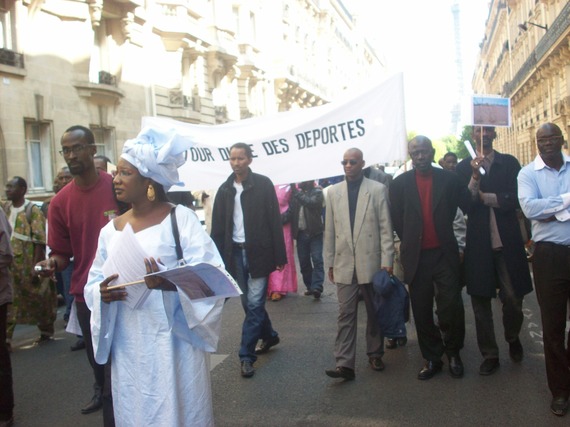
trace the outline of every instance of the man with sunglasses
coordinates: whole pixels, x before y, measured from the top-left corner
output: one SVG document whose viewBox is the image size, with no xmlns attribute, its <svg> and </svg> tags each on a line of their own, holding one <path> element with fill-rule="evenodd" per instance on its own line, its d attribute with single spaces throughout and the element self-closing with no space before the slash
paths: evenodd
<svg viewBox="0 0 570 427">
<path fill-rule="evenodd" d="M 77 316 L 86 346 L 87 356 L 95 377 L 94 394 L 92 399 L 81 411 L 84 415 L 104 408 L 104 426 L 114 426 L 112 403 L 110 395 L 110 368 L 96 363 L 94 357 L 90 326 L 90 311 L 85 303 L 83 292 L 87 279 L 88 273 L 96 253 L 99 233 L 102 227 L 120 214 L 113 192 L 112 175 L 98 172 L 95 166 L 93 157 L 97 153 L 94 136 L 91 130 L 82 126 L 73 126 L 65 131 L 61 139 L 61 153 L 74 179 L 58 192 L 51 201 L 48 213 L 48 245 L 51 251 L 47 260 L 37 263 L 44 269 L 40 274 L 44 276 L 51 276 L 66 269 L 73 256 L 74 262 L 70 293 L 74 297 Z"/>
<path fill-rule="evenodd" d="M 324 241 L 324 258 L 329 280 L 337 286 L 339 312 L 334 354 L 337 368 L 324 371 L 329 377 L 350 380 L 355 379 L 357 312 L 359 293 L 362 294 L 367 313 L 366 343 L 369 366 L 376 371 L 383 371 L 384 338 L 377 324 L 373 302 L 372 276 L 382 268 L 392 274 L 394 251 L 392 226 L 388 204 L 387 188 L 382 184 L 364 177 L 363 170 L 365 164 L 362 151 L 356 147 L 345 151 L 342 162 L 346 179 L 332 186 L 327 193 Z"/>
<path fill-rule="evenodd" d="M 552 123 L 546 123 L 539 127 L 536 134 L 536 140 L 539 153 L 533 161 L 522 169 L 518 176 L 518 198 L 525 216 L 532 221 L 532 237 L 536 244 L 532 263 L 535 286 L 541 313 L 546 370 L 548 385 L 552 394 L 551 411 L 558 416 L 564 416 L 568 410 L 568 401 L 570 393 L 570 348 L 565 347 L 565 331 L 567 318 L 567 309 L 570 292 L 570 157 L 562 153 L 564 138 L 560 128 Z"/>
</svg>

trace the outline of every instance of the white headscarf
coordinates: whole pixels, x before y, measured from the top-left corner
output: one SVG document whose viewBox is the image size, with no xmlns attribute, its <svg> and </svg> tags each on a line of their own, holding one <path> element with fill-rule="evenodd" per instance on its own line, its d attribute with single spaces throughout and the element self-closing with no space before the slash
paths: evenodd
<svg viewBox="0 0 570 427">
<path fill-rule="evenodd" d="M 147 127 L 142 129 L 135 139 L 126 140 L 121 157 L 136 167 L 143 177 L 149 178 L 162 185 L 165 191 L 169 190 L 172 185 L 183 185 L 183 182 L 179 181 L 178 167 L 184 164 L 186 160 L 184 153 L 189 147 L 188 141 L 184 141 L 183 138 L 178 135 L 174 129 L 166 130 Z"/>
</svg>

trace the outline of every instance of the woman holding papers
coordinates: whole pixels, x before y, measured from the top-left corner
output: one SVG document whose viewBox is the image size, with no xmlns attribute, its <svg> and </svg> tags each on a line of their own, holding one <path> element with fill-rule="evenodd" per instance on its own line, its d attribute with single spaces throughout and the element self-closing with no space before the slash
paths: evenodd
<svg viewBox="0 0 570 427">
<path fill-rule="evenodd" d="M 99 364 L 112 358 L 112 388 L 115 420 L 118 426 L 209 426 L 214 424 L 212 410 L 208 352 L 216 351 L 224 298 L 191 301 L 184 292 L 176 292 L 177 288 L 171 285 L 173 291 L 150 289 L 143 283 L 111 290 L 107 287 L 141 280 L 147 273 L 174 268 L 178 265 L 173 224 L 177 225 L 183 257 L 187 264 L 208 263 L 221 266 L 222 260 L 213 242 L 203 229 L 195 213 L 182 206 L 175 207 L 175 217 L 170 216 L 173 205 L 169 203 L 165 192 L 173 185 L 179 185 L 177 167 L 184 163 L 184 152 L 188 147 L 172 132 L 165 133 L 144 128 L 137 138 L 126 142 L 118 166 L 114 184 L 118 200 L 131 203 L 132 208 L 102 229 L 99 239 L 97 254 L 90 271 L 84 298 L 92 311 L 91 324 L 95 358 Z"/>
</svg>

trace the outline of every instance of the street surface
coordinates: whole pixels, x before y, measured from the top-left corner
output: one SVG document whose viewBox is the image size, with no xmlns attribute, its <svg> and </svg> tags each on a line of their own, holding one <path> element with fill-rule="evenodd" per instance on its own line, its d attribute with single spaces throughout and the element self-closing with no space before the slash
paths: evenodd
<svg viewBox="0 0 570 427">
<path fill-rule="evenodd" d="M 472 311 L 469 298 L 464 295 L 466 314 L 466 342 L 462 355 L 466 371 L 464 379 L 452 379 L 445 363 L 443 372 L 428 381 L 418 381 L 416 376 L 423 363 L 419 350 L 413 324 L 408 324 L 408 343 L 406 347 L 385 351 L 386 371 L 375 372 L 368 368 L 364 343 L 365 309 L 360 303 L 356 380 L 348 383 L 328 378 L 324 373 L 325 368 L 334 368 L 333 347 L 336 329 L 337 302 L 334 286 L 327 282 L 321 301 L 302 295 L 305 286 L 299 284 L 299 294 L 291 294 L 279 302 L 266 302 L 275 329 L 280 333 L 281 343 L 255 362 L 256 373 L 252 379 L 245 379 L 240 376 L 238 352 L 243 314 L 238 298 L 226 303 L 222 333 L 217 354 L 212 357 L 212 387 L 216 426 L 534 426 L 568 426 L 570 415 L 560 419 L 549 413 L 550 395 L 546 383 L 539 314 L 534 292 L 525 299 L 525 319 L 521 339 L 525 352 L 525 358 L 520 366 L 511 362 L 508 355 L 508 346 L 503 340 L 499 303 L 494 305 L 497 338 L 499 342 L 501 368 L 489 378 L 478 375 L 478 367 L 482 360 L 477 349 Z M 15 414 L 15 427 L 56 426 L 102 426 L 102 412 L 86 415 L 80 414 L 80 410 L 92 397 L 92 377 L 84 351 L 71 352 L 69 348 L 75 341 L 75 337 L 63 331 L 61 307 L 58 314 L 56 341 L 40 346 L 30 346 L 38 333 L 34 326 L 17 326 L 12 357 L 16 403 Z"/>
</svg>

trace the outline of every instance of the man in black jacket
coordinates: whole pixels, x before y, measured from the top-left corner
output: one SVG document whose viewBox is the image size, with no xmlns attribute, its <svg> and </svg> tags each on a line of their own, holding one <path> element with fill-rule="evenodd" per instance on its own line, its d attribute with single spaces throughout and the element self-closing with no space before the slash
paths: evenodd
<svg viewBox="0 0 570 427">
<path fill-rule="evenodd" d="M 401 260 L 404 271 L 404 281 L 409 284 L 410 296 L 420 350 L 426 362 L 418 374 L 418 380 L 428 380 L 442 370 L 443 363 L 441 359 L 444 353 L 448 357 L 450 374 L 455 378 L 463 377 L 464 369 L 459 352 L 463 348 L 465 332 L 464 311 L 459 280 L 460 257 L 457 240 L 454 233 L 453 224 L 458 208 L 466 208 L 469 203 L 469 194 L 466 188 L 455 174 L 432 166 L 435 151 L 430 140 L 424 136 L 418 135 L 409 142 L 408 150 L 415 168 L 394 178 L 390 188 L 391 214 L 394 228 L 401 241 Z M 437 306 L 438 325 L 434 321 L 433 306 L 434 298 Z"/>
<path fill-rule="evenodd" d="M 468 212 L 465 258 L 465 264 L 467 291 L 471 298 L 475 319 L 478 347 L 484 359 L 479 371 L 480 375 L 492 375 L 499 367 L 499 351 L 495 336 L 491 300 L 496 297 L 498 288 L 502 307 L 504 334 L 505 339 L 509 344 L 510 359 L 518 363 L 523 359 L 523 348 L 519 338 L 524 316 L 522 310 L 524 295 L 532 291 L 532 284 L 517 212 L 519 205 L 517 197 L 517 176 L 521 168 L 517 159 L 511 155 L 499 153 L 493 149 L 493 141 L 496 137 L 495 128 L 477 126 L 473 128 L 472 136 L 477 145 L 478 154 L 475 159 L 467 158 L 461 161 L 456 168 L 458 175 L 469 188 L 472 194 L 473 201 Z M 479 172 L 482 167 L 486 173 Z"/>
<path fill-rule="evenodd" d="M 224 260 L 226 268 L 237 282 L 243 292 L 241 299 L 245 314 L 239 355 L 241 363 L 241 375 L 246 378 L 252 377 L 254 373 L 253 363 L 258 359 L 256 355 L 265 353 L 273 346 L 279 344 L 279 336 L 272 326 L 265 305 L 269 274 L 275 270 L 282 270 L 287 261 L 280 211 L 273 183 L 265 176 L 253 173 L 249 167 L 253 158 L 252 148 L 244 143 L 235 143 L 230 150 L 230 164 L 234 172 L 229 177 L 220 187 L 216 195 L 212 216 L 212 227 L 211 236 Z M 262 343 L 256 348 L 256 343 L 260 338 Z"/>
<path fill-rule="evenodd" d="M 299 184 L 300 191 L 296 191 L 296 187 L 292 184 L 293 192 L 292 217 L 292 234 L 297 243 L 297 252 L 303 281 L 307 289 L 304 294 L 307 296 L 313 295 L 315 299 L 319 299 L 323 290 L 324 275 L 323 256 L 323 235 L 324 227 L 322 217 L 323 204 L 324 198 L 322 189 L 314 186 L 314 181 L 307 181 Z"/>
</svg>

